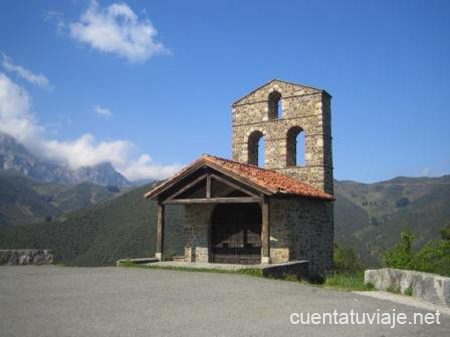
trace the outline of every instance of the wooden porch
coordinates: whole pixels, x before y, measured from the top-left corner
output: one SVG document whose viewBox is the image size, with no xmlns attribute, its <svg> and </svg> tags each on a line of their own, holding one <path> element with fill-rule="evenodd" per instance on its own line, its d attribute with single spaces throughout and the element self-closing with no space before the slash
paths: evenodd
<svg viewBox="0 0 450 337">
<path fill-rule="evenodd" d="M 223 263 L 246 263 L 251 264 L 270 263 L 270 236 L 269 197 L 259 188 L 244 183 L 237 177 L 232 177 L 212 167 L 204 167 L 197 170 L 169 188 L 163 193 L 159 194 L 157 198 L 157 225 L 156 256 L 161 262 L 164 258 L 164 242 L 165 210 L 167 205 L 190 205 L 194 204 L 215 205 L 241 205 L 248 204 L 259 205 L 258 223 L 248 224 L 244 221 L 230 222 L 228 226 L 220 226 L 223 238 L 227 236 L 226 230 L 229 230 L 229 238 L 223 241 L 220 248 L 216 239 L 219 234 L 215 234 L 210 239 L 209 248 L 212 253 L 208 262 Z M 226 254 L 232 255 L 232 251 L 236 251 L 236 259 L 232 256 L 227 259 Z M 242 226 L 242 233 L 239 235 L 240 228 L 233 231 L 233 227 Z M 254 234 L 256 228 L 258 232 L 256 238 Z M 256 255 L 255 246 L 259 250 Z M 250 211 L 242 211 L 247 214 Z M 257 255 L 258 261 L 254 260 Z M 220 259 L 218 253 L 222 254 Z"/>
</svg>

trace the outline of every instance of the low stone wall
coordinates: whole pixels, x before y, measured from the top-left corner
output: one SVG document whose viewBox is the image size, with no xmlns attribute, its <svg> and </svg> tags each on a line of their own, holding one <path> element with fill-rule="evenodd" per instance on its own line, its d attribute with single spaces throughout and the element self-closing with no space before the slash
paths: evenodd
<svg viewBox="0 0 450 337">
<path fill-rule="evenodd" d="M 0 250 L 0 265 L 38 265 L 53 264 L 53 256 L 52 251 L 48 250 L 41 250 L 25 249 L 20 250 Z"/>
<path fill-rule="evenodd" d="M 373 284 L 376 289 L 383 290 L 398 290 L 403 294 L 407 294 L 434 303 L 450 306 L 450 278 L 438 275 L 413 271 L 393 269 L 385 268 L 386 269 L 370 270 L 366 270 L 364 282 Z"/>
</svg>

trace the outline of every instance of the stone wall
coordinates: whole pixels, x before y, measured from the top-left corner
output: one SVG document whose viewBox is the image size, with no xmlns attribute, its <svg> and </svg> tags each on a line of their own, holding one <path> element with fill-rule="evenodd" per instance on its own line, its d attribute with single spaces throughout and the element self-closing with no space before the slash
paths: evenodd
<svg viewBox="0 0 450 337">
<path fill-rule="evenodd" d="M 24 249 L 22 250 L 0 250 L 0 265 L 38 265 L 53 264 L 53 253 L 49 250 L 42 250 Z"/>
<path fill-rule="evenodd" d="M 312 275 L 323 275 L 332 267 L 333 255 L 333 206 L 331 202 L 298 198 L 288 199 L 270 199 L 270 209 L 271 263 L 281 263 L 294 260 L 307 260 Z M 193 204 L 186 206 L 185 214 L 186 218 L 185 227 L 185 262 L 210 262 L 209 240 L 211 215 L 215 205 Z"/>
<path fill-rule="evenodd" d="M 288 249 L 289 260 L 304 260 L 308 261 L 311 275 L 324 275 L 327 271 L 331 269 L 333 261 L 333 233 L 334 229 L 333 216 L 333 203 L 316 200 L 308 200 L 307 199 L 273 199 L 270 201 L 271 245 L 271 250 L 276 252 L 280 249 Z"/>
<path fill-rule="evenodd" d="M 376 289 L 383 290 L 397 290 L 403 294 L 410 292 L 411 295 L 433 303 L 450 306 L 450 278 L 438 275 L 413 271 L 393 269 L 385 268 L 386 269 L 372 270 L 365 270 L 365 284 L 372 283 Z"/>
<path fill-rule="evenodd" d="M 274 264 L 288 262 L 289 260 L 289 248 L 271 248 L 270 251 L 270 262 Z"/>
<path fill-rule="evenodd" d="M 333 177 L 331 119 L 331 96 L 322 90 L 280 81 L 274 80 L 233 104 L 233 160 L 246 163 L 255 163 L 256 143 L 261 135 L 266 137 L 266 168 L 275 170 L 295 177 L 331 194 L 333 193 Z M 293 154 L 292 143 L 288 141 L 289 130 L 300 129 L 305 133 L 305 164 L 301 166 L 291 166 Z M 282 107 L 282 116 L 274 119 L 270 118 L 269 107 L 270 103 L 269 95 L 274 92 L 281 93 Z"/>
<path fill-rule="evenodd" d="M 209 262 L 209 232 L 212 210 L 215 205 L 209 204 L 188 204 L 185 209 L 185 224 L 184 229 L 185 233 L 184 237 L 185 241 L 185 262 Z"/>
</svg>

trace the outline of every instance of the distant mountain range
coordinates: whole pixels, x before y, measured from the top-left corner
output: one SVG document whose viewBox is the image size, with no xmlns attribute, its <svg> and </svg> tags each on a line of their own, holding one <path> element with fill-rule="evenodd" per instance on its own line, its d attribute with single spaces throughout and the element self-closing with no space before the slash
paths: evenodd
<svg viewBox="0 0 450 337">
<path fill-rule="evenodd" d="M 438 229 L 450 223 L 450 175 L 437 178 L 397 178 L 387 181 L 371 184 L 367 184 L 349 181 L 335 181 L 336 199 L 335 206 L 335 242 L 341 246 L 354 248 L 366 266 L 378 266 L 382 255 L 387 247 L 391 247 L 399 240 L 401 229 L 407 228 L 414 232 L 418 238 L 415 248 L 419 248 L 430 239 L 439 238 Z M 143 194 L 158 183 L 153 183 L 136 189 L 110 200 L 99 203 L 88 208 L 68 213 L 52 221 L 45 221 L 19 226 L 0 226 L 0 249 L 13 248 L 47 248 L 55 250 L 57 261 L 72 265 L 112 265 L 118 258 L 150 256 L 154 254 L 156 226 L 156 203 L 144 199 Z M 168 251 L 178 254 L 183 254 L 183 235 L 184 211 L 183 207 L 168 207 L 166 245 Z M 24 210 L 34 209 L 27 200 L 18 202 Z M 18 191 L 30 195 L 24 187 L 20 187 Z M 61 198 L 57 197 L 55 203 L 62 206 Z M 48 212 L 42 202 L 36 203 L 42 207 Z M 81 202 L 84 197 L 77 194 Z M 68 198 L 66 204 L 73 204 Z"/>
<path fill-rule="evenodd" d="M 120 189 L 115 186 L 101 186 L 86 182 L 75 185 L 67 185 L 52 183 L 39 182 L 15 171 L 0 171 L 0 226 L 18 226 L 43 221 L 51 221 L 61 216 L 66 213 L 81 209 L 86 209 L 98 203 L 112 199 L 122 194 L 126 189 Z"/>
<path fill-rule="evenodd" d="M 14 138 L 4 133 L 0 132 L 0 171 L 12 171 L 19 172 L 26 176 L 41 182 L 49 182 L 63 184 L 78 184 L 84 182 L 89 182 L 99 185 L 108 186 L 127 187 L 132 185 L 126 178 L 115 170 L 110 163 L 106 162 L 90 167 L 81 167 L 77 169 L 73 169 L 36 158 L 22 145 Z"/>
<path fill-rule="evenodd" d="M 349 181 L 335 181 L 336 196 L 335 213 L 335 241 L 339 244 L 354 247 L 365 262 L 373 264 L 378 263 L 386 248 L 392 246 L 399 240 L 402 229 L 409 229 L 417 236 L 416 247 L 420 247 L 431 239 L 439 238 L 439 229 L 450 224 L 450 175 L 437 178 L 415 178 L 399 177 L 391 180 L 370 184 L 366 184 Z"/>
</svg>

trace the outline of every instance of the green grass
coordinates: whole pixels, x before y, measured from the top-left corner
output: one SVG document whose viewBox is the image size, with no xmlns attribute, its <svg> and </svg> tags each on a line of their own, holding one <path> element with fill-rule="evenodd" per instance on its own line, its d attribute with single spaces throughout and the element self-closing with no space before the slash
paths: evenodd
<svg viewBox="0 0 450 337">
<path fill-rule="evenodd" d="M 257 268 L 251 268 L 236 270 L 230 270 L 215 268 L 200 268 L 186 267 L 166 266 L 150 265 L 138 264 L 128 261 L 120 263 L 120 267 L 132 268 L 149 269 L 170 270 L 174 271 L 191 272 L 210 273 L 233 274 L 238 274 L 252 276 L 262 277 L 262 270 Z"/>
<path fill-rule="evenodd" d="M 359 272 L 354 274 L 348 274 L 350 273 L 343 274 L 335 273 L 326 278 L 325 282 L 322 284 L 312 283 L 292 275 L 287 275 L 283 278 L 267 277 L 270 278 L 291 282 L 295 282 L 304 285 L 325 287 L 323 288 L 351 291 L 364 291 L 375 290 L 373 284 L 364 284 L 364 272 Z M 125 261 L 120 264 L 120 267 L 131 268 L 170 270 L 174 271 L 191 272 L 212 273 L 229 274 L 236 274 L 260 277 L 264 277 L 261 269 L 256 268 L 252 268 L 236 270 L 229 270 L 214 268 L 200 268 L 186 267 L 164 266 L 137 264 L 130 261 Z"/>
<path fill-rule="evenodd" d="M 323 287 L 332 289 L 352 291 L 365 291 L 374 290 L 374 286 L 370 283 L 368 284 L 364 284 L 364 273 L 362 272 L 352 274 L 350 273 L 335 273 L 328 276 L 324 282 Z"/>
</svg>

